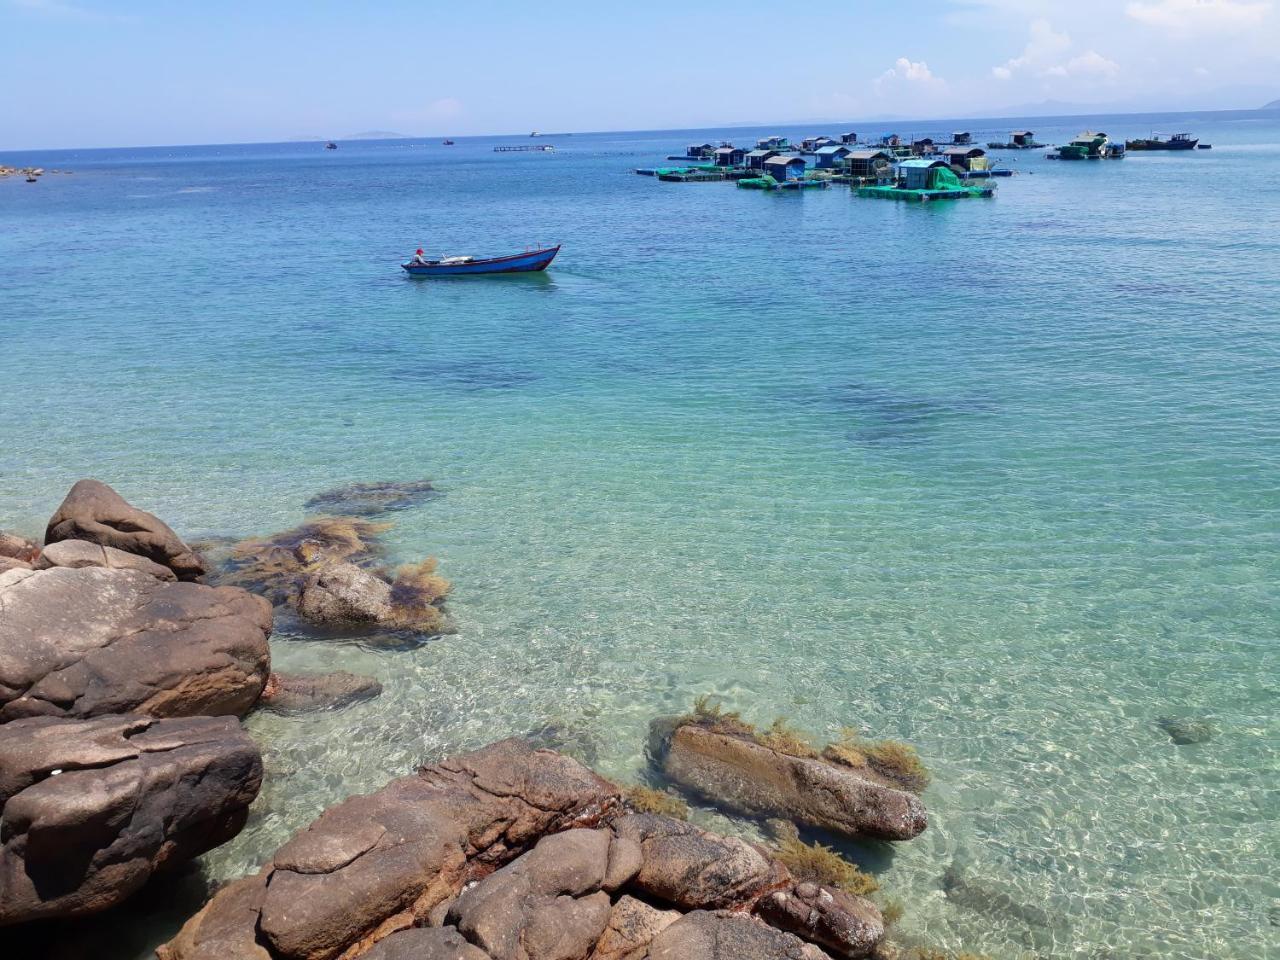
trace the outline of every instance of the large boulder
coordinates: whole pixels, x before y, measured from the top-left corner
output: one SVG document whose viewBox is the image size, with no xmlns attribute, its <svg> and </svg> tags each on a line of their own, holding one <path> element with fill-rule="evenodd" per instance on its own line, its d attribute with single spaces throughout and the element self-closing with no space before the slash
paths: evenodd
<svg viewBox="0 0 1280 960">
<path fill-rule="evenodd" d="M 661 740 L 658 752 L 663 773 L 672 781 L 718 805 L 751 816 L 779 817 L 844 836 L 906 841 L 918 835 L 927 827 L 927 814 L 920 798 L 870 770 L 846 767 L 819 757 L 796 757 L 760 743 L 739 731 L 718 729 L 714 723 L 680 722 L 669 730 L 654 723 Z"/>
<path fill-rule="evenodd" d="M 41 919 L 89 914 L 114 906 L 138 891 L 152 875 L 217 846 L 239 833 L 262 781 L 260 751 L 233 717 L 201 717 L 163 720 L 131 715 L 78 720 L 43 717 L 19 720 L 0 727 L 0 926 Z"/>
<path fill-rule="evenodd" d="M 317 674 L 293 674 L 271 673 L 259 704 L 275 712 L 287 714 L 327 709 L 335 709 L 375 698 L 382 693 L 382 685 L 376 679 L 343 671 Z"/>
<path fill-rule="evenodd" d="M 62 540 L 45 546 L 33 565 L 35 569 L 98 567 L 114 569 L 131 569 L 148 574 L 160 580 L 173 581 L 178 578 L 170 568 L 139 555 L 84 540 Z"/>
<path fill-rule="evenodd" d="M 605 929 L 596 944 L 589 960 L 643 960 L 650 942 L 663 930 L 683 916 L 676 910 L 660 910 L 639 899 L 623 894 L 613 906 Z"/>
<path fill-rule="evenodd" d="M 312 573 L 303 584 L 297 607 L 299 614 L 315 623 L 330 625 L 353 623 L 371 624 L 387 621 L 391 618 L 391 584 L 368 570 L 346 561 L 327 563 Z"/>
<path fill-rule="evenodd" d="M 619 809 L 620 797 L 615 787 L 567 757 L 510 740 L 421 769 L 417 774 L 395 780 L 375 793 L 348 800 L 332 808 L 283 846 L 257 875 L 218 893 L 159 954 L 161 960 L 321 960 L 358 956 L 397 931 L 425 924 L 434 909 L 458 896 L 467 880 L 478 879 L 521 853 L 542 836 L 575 827 L 593 827 Z"/>
<path fill-rule="evenodd" d="M 39 715 L 81 718 L 128 711 L 159 717 L 206 715 L 244 715 L 258 699 L 269 673 L 270 604 L 239 589 L 160 581 L 139 571 L 92 567 L 57 567 L 41 571 L 16 570 L 0 573 L 0 722 Z"/>
<path fill-rule="evenodd" d="M 634 814 L 617 819 L 613 826 L 618 837 L 639 843 L 643 862 L 631 886 L 648 897 L 686 909 L 747 908 L 766 892 L 786 886 L 790 878 L 785 868 L 757 848 L 739 839 L 722 837 L 686 822 L 655 814 Z"/>
<path fill-rule="evenodd" d="M 830 960 L 828 954 L 791 934 L 777 930 L 750 916 L 724 911 L 694 911 L 662 930 L 650 944 L 647 960 Z"/>
<path fill-rule="evenodd" d="M 195 580 L 205 572 L 203 561 L 167 525 L 152 514 L 132 506 L 107 484 L 91 479 L 77 481 L 49 521 L 45 536 L 46 545 L 69 539 L 88 541 L 142 556 L 171 569 L 179 580 Z"/>
</svg>

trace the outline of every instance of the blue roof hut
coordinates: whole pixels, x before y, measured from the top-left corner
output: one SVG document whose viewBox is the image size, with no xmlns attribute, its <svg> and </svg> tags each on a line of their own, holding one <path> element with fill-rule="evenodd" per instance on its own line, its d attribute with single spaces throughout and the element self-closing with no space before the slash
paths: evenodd
<svg viewBox="0 0 1280 960">
<path fill-rule="evenodd" d="M 838 167 L 843 159 L 853 152 L 848 146 L 841 144 L 829 144 L 819 148 L 816 152 L 816 167 L 820 169 L 833 169 Z"/>
<path fill-rule="evenodd" d="M 763 171 L 779 181 L 804 179 L 806 162 L 803 158 L 792 156 L 777 156 L 763 161 Z"/>
<path fill-rule="evenodd" d="M 947 161 L 940 159 L 914 158 L 899 162 L 898 168 L 903 188 L 919 190 L 929 189 L 932 181 L 932 172 L 935 168 L 948 167 Z"/>
</svg>

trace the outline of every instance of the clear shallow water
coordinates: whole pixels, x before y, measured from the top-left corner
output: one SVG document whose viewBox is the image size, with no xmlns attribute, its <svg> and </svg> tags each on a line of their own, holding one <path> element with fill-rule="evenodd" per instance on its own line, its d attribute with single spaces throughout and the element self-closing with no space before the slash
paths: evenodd
<svg viewBox="0 0 1280 960">
<path fill-rule="evenodd" d="M 31 156 L 75 175 L 0 183 L 0 377 L 7 386 L 0 449 L 0 526 L 37 532 L 74 478 L 97 475 L 186 534 L 258 535 L 298 522 L 312 493 L 355 480 L 432 478 L 445 495 L 395 517 L 394 559 L 439 555 L 459 633 L 405 652 L 277 635 L 272 653 L 280 669 L 351 669 L 381 678 L 384 696 L 338 714 L 248 721 L 265 750 L 269 777 L 248 830 L 204 860 L 213 879 L 244 873 L 329 804 L 452 751 L 557 724 L 605 774 L 633 780 L 642 769 L 647 722 L 710 691 L 761 723 L 780 713 L 821 739 L 847 725 L 916 742 L 933 771 L 930 831 L 913 843 L 860 853 L 907 908 L 906 934 L 1010 958 L 1245 958 L 1280 954 L 1280 725 L 1277 721 L 1280 419 L 1280 120 L 1254 116 L 1108 120 L 1113 137 L 1187 126 L 1216 146 L 1212 152 L 1074 165 L 1013 153 L 997 199 L 919 207 L 852 198 L 845 187 L 780 197 L 714 184 L 665 185 L 630 173 L 694 141 L 725 135 L 746 143 L 774 129 L 555 137 L 556 155 L 494 155 L 495 140 L 393 143 L 149 149 Z M 395 266 L 415 246 L 488 254 L 556 238 L 566 247 L 548 276 L 414 283 Z M 1218 733 L 1208 745 L 1174 746 L 1154 722 L 1164 714 L 1210 718 Z M 1078 130 L 1039 123 L 1040 140 L 1065 140 Z M 949 866 L 967 882 L 943 892 Z"/>
</svg>

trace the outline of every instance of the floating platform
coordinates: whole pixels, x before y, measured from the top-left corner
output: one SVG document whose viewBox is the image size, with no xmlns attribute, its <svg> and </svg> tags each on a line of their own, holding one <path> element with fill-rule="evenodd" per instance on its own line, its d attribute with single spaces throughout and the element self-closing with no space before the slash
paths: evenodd
<svg viewBox="0 0 1280 960">
<path fill-rule="evenodd" d="M 1009 177 L 1013 175 L 1013 171 L 1006 169 L 997 169 L 993 170 L 967 171 L 957 173 L 958 177 L 963 180 L 969 180 L 986 179 L 994 177 Z"/>
<path fill-rule="evenodd" d="M 493 148 L 494 152 L 502 153 L 513 152 L 553 152 L 555 149 L 554 145 L 546 144 L 541 144 L 533 145 L 528 144 L 524 145 L 498 146 Z"/>
<path fill-rule="evenodd" d="M 724 172 L 717 170 L 691 169 L 683 170 L 657 171 L 657 179 L 664 182 L 711 182 L 722 181 L 726 179 Z"/>
<path fill-rule="evenodd" d="M 876 198 L 915 202 L 946 199 L 983 198 L 993 197 L 995 192 L 993 187 L 967 187 L 956 189 L 913 189 L 891 186 L 864 186 L 858 188 L 856 193 L 858 197 Z"/>
</svg>

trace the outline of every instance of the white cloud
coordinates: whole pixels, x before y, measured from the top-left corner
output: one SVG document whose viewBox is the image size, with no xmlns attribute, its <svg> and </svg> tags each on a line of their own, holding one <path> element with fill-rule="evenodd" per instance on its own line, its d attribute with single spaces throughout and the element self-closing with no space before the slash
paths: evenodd
<svg viewBox="0 0 1280 960">
<path fill-rule="evenodd" d="M 1125 7 L 1128 17 L 1146 25 L 1181 34 L 1190 34 L 1203 31 L 1236 32 L 1256 26 L 1268 17 L 1274 4 L 1268 0 L 1154 0 L 1154 2 L 1131 2 Z"/>
<path fill-rule="evenodd" d="M 874 81 L 878 93 L 889 87 L 903 82 L 922 86 L 939 85 L 945 85 L 945 81 L 933 74 L 925 61 L 914 62 L 905 57 L 901 57 L 896 60 L 894 67 L 887 70 Z"/>
<path fill-rule="evenodd" d="M 1106 80 L 1113 79 L 1120 71 L 1119 65 L 1092 49 L 1066 59 L 1073 46 L 1072 36 L 1055 28 L 1047 19 L 1040 18 L 1030 22 L 1029 38 L 1022 54 L 992 68 L 991 75 L 999 81 L 1010 81 L 1017 75 L 1029 75 L 1044 79 L 1076 77 Z"/>
<path fill-rule="evenodd" d="M 1090 50 L 1084 54 L 1074 57 L 1064 65 L 1065 75 L 1070 76 L 1088 76 L 1109 79 L 1114 78 L 1120 71 L 1119 65 L 1111 60 L 1094 51 Z"/>
</svg>

